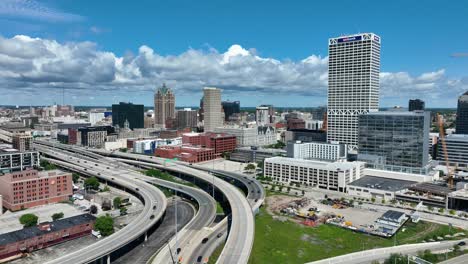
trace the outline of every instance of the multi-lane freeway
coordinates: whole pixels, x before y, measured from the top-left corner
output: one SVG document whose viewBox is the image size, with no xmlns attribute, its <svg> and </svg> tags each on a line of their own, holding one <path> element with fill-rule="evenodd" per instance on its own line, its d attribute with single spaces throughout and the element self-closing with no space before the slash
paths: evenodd
<svg viewBox="0 0 468 264">
<path fill-rule="evenodd" d="M 231 228 L 222 253 L 217 263 L 247 263 L 253 242 L 254 228 L 253 216 L 251 207 L 243 195 L 237 188 L 222 180 L 212 176 L 205 172 L 183 165 L 175 163 L 166 166 L 166 161 L 160 158 L 144 156 L 127 153 L 117 153 L 94 149 L 87 149 L 79 147 L 55 144 L 48 142 L 42 142 L 43 146 L 46 145 L 63 148 L 67 151 L 78 153 L 96 159 L 104 159 L 101 155 L 115 156 L 129 159 L 140 160 L 151 163 L 158 166 L 163 169 L 192 176 L 210 183 L 214 183 L 215 187 L 222 192 L 227 199 L 230 205 L 232 213 L 232 217 Z M 185 248 L 183 252 L 188 252 L 183 256 L 190 256 L 204 237 L 198 235 L 202 232 L 186 232 L 186 236 L 182 233 L 179 237 L 181 240 L 185 237 L 190 237 L 189 241 L 190 247 Z M 114 173 L 116 173 L 115 167 L 109 168 L 109 166 L 116 166 L 123 169 L 121 162 L 110 159 L 106 159 L 108 165 L 96 163 L 98 167 L 105 166 Z M 199 211 L 197 215 L 205 216 L 203 221 L 199 222 L 206 222 L 200 226 L 206 227 L 208 222 L 212 221 L 210 213 L 202 213 Z M 136 175 L 131 178 L 147 181 L 146 176 L 139 174 L 138 177 Z M 169 263 L 173 262 L 166 256 L 165 261 Z M 186 226 L 185 230 L 190 230 L 189 226 L 192 222 Z M 151 182 L 160 180 L 151 178 Z M 182 191 L 189 186 L 184 186 L 180 191 Z M 201 240 L 196 244 L 196 240 Z M 173 244 L 171 248 L 176 248 Z M 95 153 L 91 154 L 90 150 Z"/>
<path fill-rule="evenodd" d="M 220 191 L 221 191 L 228 201 L 231 209 L 231 224 L 228 237 L 225 244 L 224 248 L 219 257 L 217 263 L 247 263 L 252 249 L 254 236 L 254 217 L 249 203 L 243 194 L 234 186 L 223 180 L 213 176 L 208 173 L 177 162 L 167 163 L 166 159 L 159 158 L 151 156 L 144 156 L 135 154 L 118 152 L 111 152 L 99 149 L 92 149 L 92 151 L 99 154 L 130 159 L 157 164 L 167 171 L 171 171 L 177 173 L 187 174 L 214 185 Z M 193 243 L 190 245 L 199 245 L 202 242 L 197 243 Z"/>
<path fill-rule="evenodd" d="M 130 169 L 123 164 L 115 160 L 111 160 L 83 149 L 75 148 L 69 146 L 54 144 L 55 150 L 50 147 L 51 143 L 47 142 L 40 142 L 36 148 L 49 155 L 55 155 L 59 158 L 67 161 L 79 163 L 88 168 L 97 169 L 99 175 L 104 175 L 109 172 L 113 175 L 123 175 L 128 179 L 136 180 L 154 184 L 183 193 L 193 198 L 198 204 L 198 211 L 196 215 L 184 228 L 190 231 L 187 237 L 191 237 L 204 228 L 212 223 L 215 217 L 216 211 L 216 203 L 214 199 L 202 190 L 188 186 L 147 176 Z M 169 254 L 165 256 L 165 261 L 172 262 L 172 256 Z M 72 152 L 78 152 L 80 159 Z M 175 245 L 171 245 L 171 249 L 175 251 Z M 90 161 L 88 157 L 93 157 L 94 160 Z M 63 155 L 57 156 L 57 152 Z M 103 160 L 107 164 L 102 164 Z M 87 157 L 83 159 L 80 158 Z"/>
<path fill-rule="evenodd" d="M 133 181 L 117 173 L 108 173 L 92 166 L 88 166 L 76 165 L 72 162 L 63 161 L 66 160 L 78 161 L 80 159 L 72 157 L 62 153 L 42 147 L 38 147 L 40 151 L 47 154 L 48 156 L 55 157 L 62 160 L 49 159 L 45 158 L 49 161 L 73 171 L 76 171 L 85 175 L 92 175 L 121 186 L 134 192 L 143 199 L 144 205 L 143 211 L 129 224 L 116 233 L 97 242 L 89 246 L 69 254 L 60 257 L 49 262 L 50 264 L 61 263 L 88 263 L 107 256 L 107 262 L 111 262 L 110 255 L 111 253 L 146 234 L 146 232 L 162 218 L 166 209 L 167 203 L 166 199 L 163 193 L 152 185 L 143 181 Z M 82 165 L 85 160 L 81 160 Z"/>
</svg>

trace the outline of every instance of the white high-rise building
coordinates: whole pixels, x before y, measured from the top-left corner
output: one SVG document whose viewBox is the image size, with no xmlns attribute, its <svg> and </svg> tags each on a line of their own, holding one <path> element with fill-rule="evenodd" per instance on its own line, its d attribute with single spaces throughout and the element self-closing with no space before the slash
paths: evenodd
<svg viewBox="0 0 468 264">
<path fill-rule="evenodd" d="M 203 104 L 204 114 L 204 132 L 213 131 L 217 127 L 223 126 L 223 115 L 221 103 L 221 89 L 210 87 L 205 87 L 204 90 Z"/>
<path fill-rule="evenodd" d="M 379 36 L 372 33 L 359 34 L 329 39 L 329 62 L 328 85 L 328 121 L 327 140 L 347 144 L 350 149 L 356 149 L 358 144 L 358 115 L 365 114 L 371 112 L 378 111 L 379 103 L 379 93 L 380 51 L 381 41 Z"/>
<path fill-rule="evenodd" d="M 267 106 L 257 106 L 256 109 L 256 113 L 255 118 L 256 116 L 256 121 L 257 125 L 262 125 L 269 124 L 270 122 L 269 107 Z"/>
</svg>

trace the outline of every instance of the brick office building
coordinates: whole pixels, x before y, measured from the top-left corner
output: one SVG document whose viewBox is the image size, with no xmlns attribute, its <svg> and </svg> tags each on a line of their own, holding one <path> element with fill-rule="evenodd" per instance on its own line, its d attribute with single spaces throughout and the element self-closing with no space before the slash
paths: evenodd
<svg viewBox="0 0 468 264">
<path fill-rule="evenodd" d="M 182 135 L 182 143 L 214 149 L 215 153 L 219 155 L 225 152 L 231 152 L 235 150 L 236 146 L 236 136 L 224 133 L 219 133 L 208 132 L 204 133 L 187 133 Z"/>
<path fill-rule="evenodd" d="M 13 172 L 4 174 L 0 174 L 0 193 L 3 197 L 3 206 L 9 210 L 14 211 L 22 209 L 51 203 L 55 203 L 68 200 L 73 193 L 72 182 L 72 174 L 58 170 L 46 171 L 39 171 L 32 169 L 28 169 L 26 170 Z"/>
<path fill-rule="evenodd" d="M 193 163 L 201 162 L 210 160 L 214 159 L 218 157 L 213 149 L 209 148 L 204 148 L 192 146 L 163 146 L 156 149 L 155 154 L 158 157 L 172 159 L 176 158 L 182 161 Z"/>
<path fill-rule="evenodd" d="M 293 129 L 305 129 L 305 121 L 301 119 L 297 118 L 289 118 L 287 122 L 287 128 L 288 130 Z"/>
<path fill-rule="evenodd" d="M 45 222 L 33 227 L 29 227 L 22 229 L 6 233 L 0 235 L 0 260 L 36 250 L 41 249 L 60 243 L 80 237 L 90 234 L 93 229 L 96 218 L 89 214 L 84 214 L 58 220 L 51 222 Z"/>
</svg>

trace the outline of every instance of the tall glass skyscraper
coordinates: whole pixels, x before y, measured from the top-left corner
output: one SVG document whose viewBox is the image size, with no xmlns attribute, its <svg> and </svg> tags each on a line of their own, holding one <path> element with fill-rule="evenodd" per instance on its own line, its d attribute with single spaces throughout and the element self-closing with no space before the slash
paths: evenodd
<svg viewBox="0 0 468 264">
<path fill-rule="evenodd" d="M 359 116 L 359 150 L 358 159 L 367 162 L 367 166 L 371 168 L 420 174 L 427 174 L 429 170 L 429 140 L 430 118 L 430 112 L 419 111 L 407 112 L 385 111 L 387 112 L 377 112 L 365 114 Z"/>
<path fill-rule="evenodd" d="M 380 48 L 381 40 L 379 36 L 372 33 L 365 33 L 361 34 L 353 35 L 329 39 L 329 61 L 328 84 L 328 123 L 327 140 L 347 144 L 349 148 L 356 149 L 358 145 L 358 115 L 365 114 L 371 112 L 378 111 L 379 103 Z"/>
<path fill-rule="evenodd" d="M 112 122 L 113 126 L 119 126 L 120 128 L 124 128 L 127 121 L 130 129 L 139 128 L 144 128 L 144 105 L 120 102 L 119 104 L 112 104 Z"/>
<path fill-rule="evenodd" d="M 456 133 L 459 134 L 468 134 L 468 91 L 458 98 L 458 104 L 457 113 L 456 126 Z"/>
</svg>

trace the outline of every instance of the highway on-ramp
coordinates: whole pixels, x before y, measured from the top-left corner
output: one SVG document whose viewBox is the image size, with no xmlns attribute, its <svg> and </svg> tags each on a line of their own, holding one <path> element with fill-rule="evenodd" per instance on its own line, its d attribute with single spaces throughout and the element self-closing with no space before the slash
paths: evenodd
<svg viewBox="0 0 468 264">
<path fill-rule="evenodd" d="M 89 246 L 66 255 L 60 257 L 48 262 L 49 264 L 62 263 L 88 263 L 107 256 L 107 261 L 110 262 L 110 254 L 116 250 L 124 246 L 140 237 L 145 235 L 149 228 L 156 224 L 162 217 L 166 209 L 167 203 L 166 199 L 163 193 L 152 185 L 142 181 L 132 181 L 120 176 L 113 174 L 107 174 L 103 172 L 99 172 L 95 169 L 91 168 L 86 169 L 80 166 L 68 162 L 50 159 L 46 159 L 62 167 L 87 175 L 95 176 L 134 191 L 143 198 L 144 206 L 142 211 L 131 223 L 112 235 L 101 240 Z M 45 153 L 49 156 L 64 159 L 63 154 L 42 149 L 41 152 Z"/>
<path fill-rule="evenodd" d="M 210 183 L 213 183 L 216 188 L 222 192 L 230 204 L 232 216 L 231 226 L 228 237 L 226 241 L 225 246 L 218 259 L 217 263 L 247 263 L 250 255 L 253 244 L 255 228 L 254 217 L 249 203 L 243 194 L 234 186 L 223 180 L 213 176 L 208 173 L 177 162 L 172 162 L 168 163 L 166 159 L 159 158 L 151 156 L 144 156 L 135 154 L 118 152 L 111 152 L 99 149 L 92 149 L 93 152 L 100 154 L 131 159 L 163 165 L 165 170 L 180 173 L 187 174 Z"/>
</svg>

